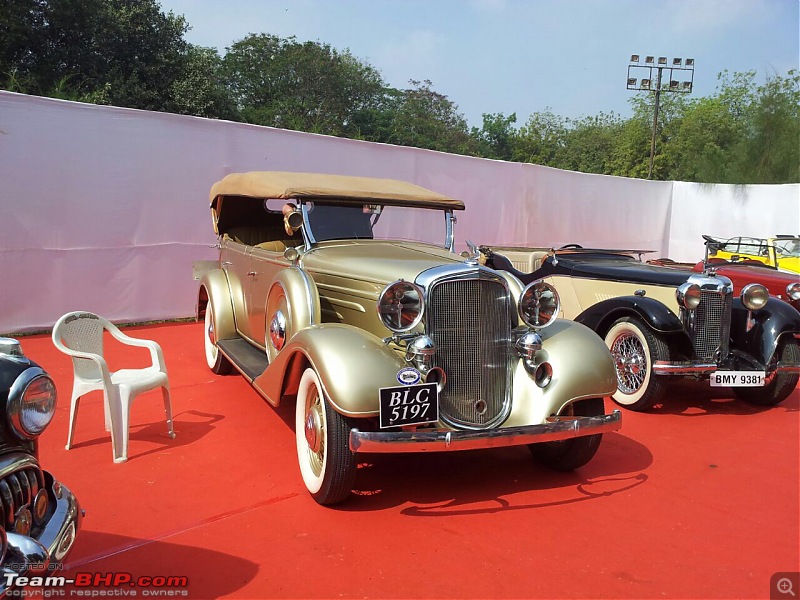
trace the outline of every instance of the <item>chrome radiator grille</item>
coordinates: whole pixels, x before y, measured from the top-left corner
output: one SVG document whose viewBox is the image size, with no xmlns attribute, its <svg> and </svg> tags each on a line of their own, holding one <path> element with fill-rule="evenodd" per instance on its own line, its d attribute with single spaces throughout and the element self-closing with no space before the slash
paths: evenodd
<svg viewBox="0 0 800 600">
<path fill-rule="evenodd" d="M 719 348 L 722 357 L 728 355 L 732 298 L 732 294 L 723 294 L 716 292 L 702 291 L 700 303 L 694 312 L 694 317 L 690 327 L 689 333 L 696 353 L 699 358 L 705 360 L 713 360 L 716 352 Z"/>
<path fill-rule="evenodd" d="M 439 281 L 433 286 L 428 297 L 427 332 L 437 345 L 437 351 L 432 360 L 432 367 L 441 367 L 447 375 L 447 383 L 439 398 L 440 416 L 452 425 L 470 428 L 482 428 L 492 426 L 506 418 L 509 408 L 510 394 L 511 302 L 507 289 L 501 281 L 474 278 Z"/>
<path fill-rule="evenodd" d="M 13 530 L 16 513 L 20 508 L 31 505 L 36 495 L 43 485 L 43 479 L 41 473 L 36 468 L 28 467 L 11 473 L 0 479 L 0 508 L 5 525 L 8 530 Z"/>
</svg>

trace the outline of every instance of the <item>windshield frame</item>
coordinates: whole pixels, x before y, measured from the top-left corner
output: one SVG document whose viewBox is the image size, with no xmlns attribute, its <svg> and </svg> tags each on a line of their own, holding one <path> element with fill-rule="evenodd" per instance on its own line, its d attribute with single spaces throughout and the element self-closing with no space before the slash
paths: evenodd
<svg viewBox="0 0 800 600">
<path fill-rule="evenodd" d="M 303 225 L 301 229 L 305 251 L 309 251 L 321 242 L 334 240 L 318 240 L 314 233 L 309 216 L 312 208 L 316 204 L 327 206 L 349 207 L 364 206 L 381 206 L 380 216 L 388 209 L 395 208 L 394 205 L 385 204 L 377 200 L 366 202 L 362 201 L 344 204 L 340 202 L 334 203 L 328 203 L 323 200 L 315 199 L 299 199 L 299 209 L 303 218 Z M 431 212 L 444 213 L 445 225 L 445 232 L 443 248 L 453 253 L 455 244 L 454 233 L 454 225 L 457 221 L 452 209 L 413 207 L 408 207 L 417 210 L 425 210 Z M 340 238 L 344 240 L 358 240 L 363 238 L 352 237 L 354 238 Z"/>
</svg>

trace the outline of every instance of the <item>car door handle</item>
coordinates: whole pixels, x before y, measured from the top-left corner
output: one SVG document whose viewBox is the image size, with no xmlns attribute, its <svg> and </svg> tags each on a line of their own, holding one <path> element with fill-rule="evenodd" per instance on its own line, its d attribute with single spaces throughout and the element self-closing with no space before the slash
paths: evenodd
<svg viewBox="0 0 800 600">
<path fill-rule="evenodd" d="M 257 274 L 257 272 L 253 271 L 251 271 L 246 274 L 249 276 L 256 276 Z"/>
<path fill-rule="evenodd" d="M 228 267 L 232 265 L 232 262 L 228 261 L 225 261 L 221 263 L 221 266 L 224 268 Z"/>
</svg>

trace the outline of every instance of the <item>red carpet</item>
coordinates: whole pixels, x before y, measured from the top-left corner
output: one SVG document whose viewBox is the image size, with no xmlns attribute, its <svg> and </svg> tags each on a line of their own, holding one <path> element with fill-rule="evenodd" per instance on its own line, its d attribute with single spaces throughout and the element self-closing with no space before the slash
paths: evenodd
<svg viewBox="0 0 800 600">
<path fill-rule="evenodd" d="M 710 394 L 703 385 L 676 387 L 665 406 L 645 415 L 624 411 L 622 431 L 606 435 L 596 458 L 577 473 L 553 473 L 534 464 L 525 448 L 442 454 L 366 457 L 356 481 L 357 495 L 337 508 L 320 508 L 305 492 L 295 458 L 292 405 L 274 411 L 240 376 L 217 377 L 204 366 L 201 323 L 183 323 L 125 329 L 127 334 L 156 340 L 162 345 L 170 374 L 177 439 L 168 439 L 159 391 L 140 396 L 133 405 L 128 463 L 113 465 L 110 437 L 103 429 L 101 393 L 92 393 L 80 406 L 73 450 L 65 451 L 72 378 L 71 360 L 56 351 L 47 335 L 22 338 L 23 350 L 53 375 L 60 394 L 57 416 L 41 440 L 42 463 L 77 494 L 87 514 L 63 575 L 129 573 L 134 577 L 188 577 L 188 587 L 123 587 L 117 592 L 187 592 L 194 598 L 768 598 L 773 573 L 800 570 L 798 391 L 776 408 L 760 409 Z M 111 345 L 108 352 L 111 369 L 148 358 Z"/>
</svg>

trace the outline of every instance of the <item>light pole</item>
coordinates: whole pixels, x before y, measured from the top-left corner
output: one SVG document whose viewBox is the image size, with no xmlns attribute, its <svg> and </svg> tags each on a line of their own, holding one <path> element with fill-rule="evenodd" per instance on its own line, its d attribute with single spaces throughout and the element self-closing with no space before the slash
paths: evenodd
<svg viewBox="0 0 800 600">
<path fill-rule="evenodd" d="M 640 56 L 634 53 L 631 57 L 628 67 L 627 89 L 638 91 L 649 91 L 655 93 L 655 103 L 649 164 L 648 179 L 652 178 L 656 141 L 657 125 L 661 92 L 691 93 L 693 85 L 694 68 L 695 62 L 693 58 L 673 58 L 671 67 L 668 63 L 667 57 L 658 57 L 656 65 L 655 56 L 645 56 L 644 64 L 640 64 Z"/>
</svg>

